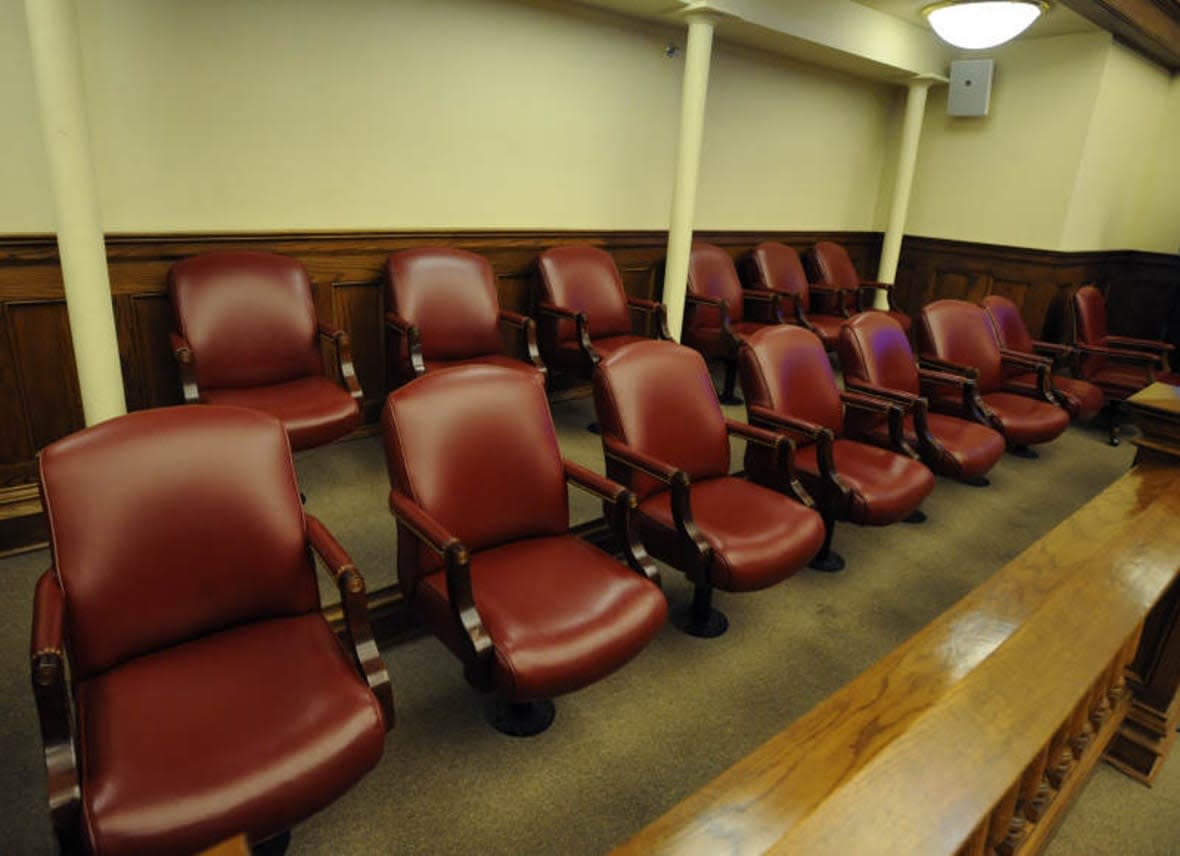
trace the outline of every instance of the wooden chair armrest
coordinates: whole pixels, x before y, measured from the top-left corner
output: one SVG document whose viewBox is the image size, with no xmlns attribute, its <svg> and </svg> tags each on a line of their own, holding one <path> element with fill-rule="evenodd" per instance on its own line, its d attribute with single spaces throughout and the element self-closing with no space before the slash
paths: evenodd
<svg viewBox="0 0 1180 856">
<path fill-rule="evenodd" d="M 933 368 L 938 371 L 967 377 L 973 379 L 977 379 L 978 375 L 978 370 L 973 367 L 955 363 L 941 358 L 925 355 L 921 355 L 919 358 L 919 365 L 924 368 L 929 367 Z"/>
<path fill-rule="evenodd" d="M 700 295 L 689 292 L 686 295 L 686 302 L 696 303 L 709 306 L 720 307 L 726 306 L 727 302 L 724 298 L 720 298 L 704 295 Z"/>
<path fill-rule="evenodd" d="M 631 490 L 576 463 L 566 460 L 564 464 L 566 480 L 601 498 L 604 504 L 604 515 L 623 550 L 624 556 L 631 568 L 656 584 L 660 585 L 659 571 L 643 545 L 634 522 L 633 511 L 637 505 L 637 497 Z"/>
<path fill-rule="evenodd" d="M 891 389 L 851 378 L 845 375 L 844 380 L 847 389 L 865 396 L 882 399 L 902 407 L 904 410 L 908 410 L 925 400 L 922 396 L 900 390 Z M 958 380 L 963 380 L 955 376 L 951 376 Z"/>
<path fill-rule="evenodd" d="M 392 685 L 372 633 L 364 578 L 348 554 L 322 522 L 312 515 L 306 515 L 308 537 L 310 545 L 336 583 L 340 596 L 348 639 L 357 668 L 378 701 L 382 711 L 387 732 L 393 728 L 395 717 Z"/>
<path fill-rule="evenodd" d="M 805 506 L 814 508 L 814 502 L 797 477 L 794 460 L 796 446 L 791 437 L 780 431 L 727 419 L 726 424 L 728 432 L 744 438 L 748 443 L 745 456 L 746 474 L 751 481 L 779 492 L 788 494 Z"/>
<path fill-rule="evenodd" d="M 1015 351 L 1004 348 L 1000 348 L 1001 361 L 1010 365 L 1025 367 L 1035 371 L 1039 365 L 1051 366 L 1053 362 L 1049 358 L 1023 352 Z"/>
<path fill-rule="evenodd" d="M 511 356 L 520 357 L 523 353 L 523 361 L 530 364 L 538 370 L 547 381 L 549 372 L 542 359 L 537 340 L 537 331 L 536 322 L 531 318 L 522 314 L 506 310 L 501 310 L 499 317 L 500 322 L 514 328 L 518 331 L 518 341 L 516 347 L 516 353 Z"/>
<path fill-rule="evenodd" d="M 444 558 L 448 597 L 452 616 L 460 635 L 467 643 L 466 677 L 473 686 L 484 691 L 491 689 L 491 664 L 494 653 L 493 644 L 476 606 L 470 576 L 470 555 L 462 542 L 406 495 L 396 490 L 391 490 L 389 497 L 390 508 L 395 518 L 429 548 Z"/>
<path fill-rule="evenodd" d="M 79 846 L 81 809 L 79 777 L 72 725 L 72 713 L 68 687 L 67 660 L 64 648 L 64 596 L 52 568 L 39 578 L 34 593 L 34 609 L 31 639 L 31 675 L 43 746 L 51 820 L 63 852 L 71 852 Z"/>
<path fill-rule="evenodd" d="M 823 283 L 814 283 L 809 285 L 810 292 L 814 295 L 831 299 L 833 305 L 822 314 L 834 314 L 843 317 L 849 317 L 848 308 L 846 304 L 846 297 L 848 290 Z M 858 288 L 856 298 L 859 309 L 860 297 Z"/>
<path fill-rule="evenodd" d="M 648 316 L 652 338 L 663 340 L 667 340 L 671 338 L 670 332 L 667 327 L 666 306 L 661 302 L 633 297 L 627 297 L 627 304 L 629 309 L 643 313 Z"/>
<path fill-rule="evenodd" d="M 579 313 L 571 309 L 548 302 L 540 302 L 537 307 L 540 314 L 548 315 L 567 320 L 577 320 Z"/>
<path fill-rule="evenodd" d="M 912 457 L 916 455 L 906 442 L 904 435 L 904 419 L 905 409 L 896 402 L 854 391 L 846 390 L 841 393 L 841 400 L 847 406 L 875 413 L 886 414 L 888 421 L 891 447 L 897 452 Z"/>
<path fill-rule="evenodd" d="M 1062 344 L 1049 342 L 1041 340 L 1034 340 L 1032 343 L 1034 351 L 1040 351 L 1053 356 L 1067 356 L 1071 354 L 1073 350 L 1070 346 Z"/>
<path fill-rule="evenodd" d="M 919 381 L 953 386 L 959 389 L 969 386 L 974 386 L 977 382 L 975 378 L 967 375 L 919 367 L 918 371 Z"/>
<path fill-rule="evenodd" d="M 891 290 L 895 287 L 894 283 L 885 282 L 873 280 L 861 280 L 857 287 L 860 288 L 872 288 L 886 290 Z"/>
<path fill-rule="evenodd" d="M 1174 351 L 1175 347 L 1170 343 L 1158 340 L 1152 340 L 1133 337 L 1129 337 L 1108 335 L 1104 340 L 1108 344 L 1121 347 L 1162 353 Z"/>
<path fill-rule="evenodd" d="M 783 293 L 767 289 L 747 288 L 742 289 L 743 299 L 757 302 L 768 303 L 774 303 L 780 301 Z"/>
<path fill-rule="evenodd" d="M 417 326 L 391 311 L 385 311 L 384 316 L 384 323 L 389 330 L 406 339 L 410 365 L 414 378 L 425 374 L 426 368 L 422 351 L 420 332 Z"/>
<path fill-rule="evenodd" d="M 831 433 L 829 429 L 814 423 L 795 417 L 779 413 L 763 406 L 749 403 L 748 410 L 751 424 L 761 427 L 767 427 L 773 431 L 786 431 L 801 435 L 809 441 L 818 441 L 825 431 Z"/>
<path fill-rule="evenodd" d="M 740 422 L 732 419 L 727 418 L 725 422 L 728 433 L 739 436 L 749 442 L 771 449 L 787 448 L 794 450 L 794 443 L 789 437 L 779 432 L 772 431 L 758 426 Z"/>
<path fill-rule="evenodd" d="M 200 395 L 195 376 L 194 355 L 186 338 L 180 333 L 176 331 L 170 331 L 169 336 L 173 353 L 178 365 L 183 397 L 185 404 L 194 404 L 199 403 Z"/>
<path fill-rule="evenodd" d="M 828 285 L 824 283 L 809 283 L 809 289 L 811 292 L 825 296 L 838 296 L 843 294 L 845 290 L 841 288 Z"/>
<path fill-rule="evenodd" d="M 1151 367 L 1159 364 L 1159 357 L 1149 352 L 1118 349 L 1103 346 L 1099 346 L 1077 343 L 1073 347 L 1078 354 L 1103 356 L 1118 361 L 1135 363 Z"/>
<path fill-rule="evenodd" d="M 322 322 L 317 322 L 317 333 L 320 338 L 329 341 L 333 344 L 336 361 L 337 380 L 359 404 L 363 398 L 363 394 L 352 359 L 350 337 L 346 331 L 328 326 Z"/>
<path fill-rule="evenodd" d="M 604 434 L 603 438 L 604 453 L 606 457 L 613 459 L 624 465 L 669 485 L 673 484 L 680 476 L 687 478 L 687 474 L 678 468 L 652 457 L 643 454 L 612 437 Z"/>
</svg>

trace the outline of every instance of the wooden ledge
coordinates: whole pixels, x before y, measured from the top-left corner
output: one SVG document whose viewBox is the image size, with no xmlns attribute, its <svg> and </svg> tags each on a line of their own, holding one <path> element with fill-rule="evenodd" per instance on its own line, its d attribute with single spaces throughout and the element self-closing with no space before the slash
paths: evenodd
<svg viewBox="0 0 1180 856">
<path fill-rule="evenodd" d="M 1116 482 L 970 594 L 834 695 L 618 848 L 615 853 L 737 854 L 780 853 L 955 853 L 987 825 L 990 812 L 1010 794 L 1028 768 L 1119 657 L 1153 605 L 1173 583 L 1180 554 L 1180 468 L 1142 465 Z M 1047 818 L 1036 832 L 1040 844 L 1053 823 Z M 1089 766 L 1102 750 L 1097 747 L 1078 767 Z M 1108 721 L 1097 733 L 1108 740 L 1113 727 Z M 1114 712 L 1126 711 L 1125 697 Z"/>
</svg>

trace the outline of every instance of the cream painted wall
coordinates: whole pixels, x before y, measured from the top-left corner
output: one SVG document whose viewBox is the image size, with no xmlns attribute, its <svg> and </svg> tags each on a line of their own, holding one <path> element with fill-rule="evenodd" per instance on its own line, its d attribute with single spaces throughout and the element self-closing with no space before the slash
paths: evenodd
<svg viewBox="0 0 1180 856">
<path fill-rule="evenodd" d="M 1095 33 L 1016 41 L 995 51 L 996 64 L 989 116 L 978 118 L 955 118 L 946 116 L 947 87 L 936 87 L 930 94 L 921 142 L 906 233 L 918 235 L 1059 250 L 1063 229 L 1111 44 L 1109 34 Z"/>
<path fill-rule="evenodd" d="M 1167 253 L 1180 253 L 1180 158 L 1177 154 L 1180 137 L 1180 75 L 1175 75 L 1169 84 L 1163 111 L 1163 118 L 1150 161 L 1150 167 L 1144 171 L 1137 199 L 1131 213 L 1132 229 L 1139 249 Z"/>
<path fill-rule="evenodd" d="M 870 230 L 883 227 L 875 214 L 886 152 L 895 133 L 896 88 L 824 71 L 719 43 L 714 46 L 696 220 L 698 229 L 829 229 Z"/>
<path fill-rule="evenodd" d="M 53 230 L 53 213 L 47 161 L 40 124 L 23 0 L 0 0 L 0 115 L 4 116 L 2 144 L 0 148 L 0 233 L 44 232 Z"/>
<path fill-rule="evenodd" d="M 106 231 L 495 228 L 665 228 L 669 214 L 683 59 L 663 56 L 667 41 L 683 45 L 684 33 L 565 3 L 504 0 L 342 0 L 330 4 L 312 0 L 89 0 L 79 5 L 90 118 L 103 219 Z M 871 228 L 891 99 L 890 88 L 718 45 L 697 222 L 706 228 Z M 12 119 L 17 158 L 6 159 L 10 190 L 0 200 L 0 233 L 50 230 L 52 219 L 20 0 L 0 0 L 4 23 L 0 110 Z"/>
<path fill-rule="evenodd" d="M 1137 212 L 1145 186 L 1155 186 L 1157 161 L 1156 154 L 1168 98 L 1170 73 L 1115 42 L 1109 49 L 1075 184 L 1066 212 L 1059 248 L 1064 250 L 1143 249 L 1148 236 L 1143 233 Z M 1180 240 L 1180 221 L 1174 225 Z"/>
</svg>

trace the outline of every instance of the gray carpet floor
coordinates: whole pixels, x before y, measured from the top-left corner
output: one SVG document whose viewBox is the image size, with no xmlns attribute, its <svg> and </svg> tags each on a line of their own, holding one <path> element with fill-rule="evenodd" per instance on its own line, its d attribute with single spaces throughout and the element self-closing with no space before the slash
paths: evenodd
<svg viewBox="0 0 1180 856">
<path fill-rule="evenodd" d="M 978 489 L 942 479 L 924 506 L 928 522 L 879 529 L 838 526 L 835 545 L 847 559 L 847 571 L 832 576 L 805 571 L 772 590 L 746 595 L 718 595 L 717 604 L 730 616 L 730 631 L 718 640 L 694 640 L 668 626 L 636 660 L 600 683 L 557 701 L 557 719 L 549 731 L 533 739 L 512 739 L 494 732 L 483 719 L 483 700 L 465 685 L 458 662 L 433 638 L 420 638 L 383 650 L 395 689 L 398 721 L 380 766 L 335 804 L 295 829 L 291 854 L 420 853 L 597 854 L 626 838 L 797 718 L 951 605 L 1127 469 L 1132 447 L 1106 447 L 1102 432 L 1074 427 L 1033 461 L 1006 456 L 992 473 L 992 486 Z M 34 579 L 49 563 L 45 550 L 0 560 L 0 694 L 0 840 L 3 853 L 51 853 L 44 775 L 27 665 L 31 594 Z M 329 525 L 366 575 L 371 590 L 392 581 L 396 540 L 386 506 L 387 484 L 379 440 L 366 437 L 302 455 L 297 463 L 309 510 Z M 1102 765 L 1051 845 L 1051 854 L 1180 854 L 1180 760 L 1172 759 L 1155 789 L 1146 789 Z M 593 415 L 588 399 L 554 407 L 565 456 L 602 472 L 599 439 L 584 430 Z M 688 601 L 691 591 L 681 574 L 664 569 L 665 592 L 674 605 Z M 598 502 L 571 489 L 571 514 L 575 523 L 598 515 Z"/>
</svg>

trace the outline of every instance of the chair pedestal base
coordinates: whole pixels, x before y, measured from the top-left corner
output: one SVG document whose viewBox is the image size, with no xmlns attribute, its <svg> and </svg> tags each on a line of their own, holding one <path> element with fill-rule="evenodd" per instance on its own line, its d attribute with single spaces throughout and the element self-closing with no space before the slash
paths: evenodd
<svg viewBox="0 0 1180 856">
<path fill-rule="evenodd" d="M 596 421 L 588 424 L 586 430 L 590 433 L 597 435 L 601 435 L 602 432 L 600 424 Z"/>
<path fill-rule="evenodd" d="M 698 584 L 695 588 L 691 605 L 674 608 L 671 614 L 671 621 L 676 627 L 687 634 L 700 638 L 715 638 L 725 633 L 728 627 L 728 620 L 724 614 L 712 606 L 713 587 L 707 584 Z"/>
<path fill-rule="evenodd" d="M 969 479 L 963 479 L 962 482 L 968 486 L 977 487 L 986 487 L 990 485 L 990 480 L 984 476 L 977 476 Z"/>
<path fill-rule="evenodd" d="M 289 846 L 291 838 L 291 831 L 288 829 L 260 843 L 251 846 L 251 853 L 255 856 L 284 856 Z"/>
<path fill-rule="evenodd" d="M 902 520 L 902 522 L 910 524 L 917 524 L 926 522 L 927 516 L 922 510 L 916 509 L 909 515 Z"/>
<path fill-rule="evenodd" d="M 829 548 L 820 552 L 807 564 L 810 569 L 824 573 L 835 573 L 841 571 L 845 568 L 845 561 L 839 553 Z"/>
<path fill-rule="evenodd" d="M 1008 452 L 1014 456 L 1029 459 L 1035 459 L 1039 457 L 1038 453 L 1030 447 L 1026 445 L 1015 444 L 1009 447 Z"/>
<path fill-rule="evenodd" d="M 550 727 L 555 717 L 555 705 L 550 699 L 528 702 L 508 702 L 502 699 L 496 698 L 489 703 L 486 712 L 489 723 L 498 731 L 511 737 L 530 737 L 541 733 Z"/>
</svg>

